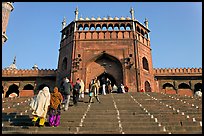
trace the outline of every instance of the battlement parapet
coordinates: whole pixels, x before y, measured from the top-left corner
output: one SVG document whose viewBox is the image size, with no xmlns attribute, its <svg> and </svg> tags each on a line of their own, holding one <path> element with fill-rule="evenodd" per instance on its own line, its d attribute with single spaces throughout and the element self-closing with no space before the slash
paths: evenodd
<svg viewBox="0 0 204 136">
<path fill-rule="evenodd" d="M 36 70 L 34 69 L 20 69 L 8 70 L 2 69 L 2 77 L 24 77 L 31 76 L 29 77 L 38 76 L 56 76 L 57 70 L 51 69 L 39 69 L 41 70 L 37 69 Z"/>
<path fill-rule="evenodd" d="M 191 74 L 202 75 L 202 68 L 155 68 L 154 70 L 154 74 L 157 75 L 182 75 Z"/>
</svg>

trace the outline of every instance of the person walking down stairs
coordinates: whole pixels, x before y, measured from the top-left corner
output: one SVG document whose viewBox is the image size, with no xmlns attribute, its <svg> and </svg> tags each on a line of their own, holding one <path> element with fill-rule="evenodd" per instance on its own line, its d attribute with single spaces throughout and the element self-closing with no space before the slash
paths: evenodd
<svg viewBox="0 0 204 136">
<path fill-rule="evenodd" d="M 73 90 L 73 89 L 72 85 L 67 77 L 65 77 L 64 80 L 63 87 L 63 91 L 62 92 L 64 96 L 65 101 L 64 99 L 65 106 L 63 107 L 65 107 L 64 110 L 65 111 L 69 110 L 68 109 L 70 100 L 71 94 Z"/>
<path fill-rule="evenodd" d="M 45 122 L 48 109 L 48 107 L 50 104 L 50 94 L 49 89 L 48 87 L 44 87 L 42 90 L 41 89 L 35 98 L 34 96 L 34 98 L 30 105 L 33 111 L 32 113 L 33 117 L 32 122 L 34 126 L 35 126 L 38 119 L 40 119 L 39 124 L 40 127 L 43 127 Z"/>
<path fill-rule="evenodd" d="M 92 80 L 89 91 L 89 103 L 90 103 L 94 102 L 92 100 L 94 96 L 99 103 L 100 103 L 98 96 L 99 86 L 97 80 L 97 78 L 96 78 Z"/>
<path fill-rule="evenodd" d="M 73 88 L 73 102 L 76 107 L 77 104 L 79 99 L 79 95 L 81 87 L 80 85 L 80 81 L 78 78 Z"/>
<path fill-rule="evenodd" d="M 51 92 L 50 104 L 48 113 L 49 115 L 49 125 L 53 127 L 56 127 L 60 125 L 60 119 L 61 109 L 61 105 L 63 98 L 62 94 L 58 91 L 58 87 L 54 87 L 54 90 L 52 94 Z"/>
</svg>

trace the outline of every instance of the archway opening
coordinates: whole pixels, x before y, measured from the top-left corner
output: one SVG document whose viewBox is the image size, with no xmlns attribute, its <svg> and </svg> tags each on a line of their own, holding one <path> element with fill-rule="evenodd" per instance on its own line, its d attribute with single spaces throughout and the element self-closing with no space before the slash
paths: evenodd
<svg viewBox="0 0 204 136">
<path fill-rule="evenodd" d="M 194 94 L 195 92 L 200 90 L 202 93 L 202 83 L 198 83 L 194 85 Z"/>
<path fill-rule="evenodd" d="M 88 86 L 92 79 L 96 77 L 100 80 L 101 80 L 103 76 L 106 79 L 110 79 L 112 87 L 115 84 L 117 86 L 123 83 L 123 71 L 121 62 L 115 57 L 111 55 L 106 53 L 103 53 L 96 56 L 91 59 L 90 58 L 90 62 L 87 66 L 86 77 L 86 88 L 88 88 Z"/>
<path fill-rule="evenodd" d="M 33 90 L 35 88 L 30 84 L 28 84 L 24 86 L 23 90 Z"/>
<path fill-rule="evenodd" d="M 19 92 L 18 88 L 19 88 L 17 85 L 13 84 L 11 86 L 10 84 L 8 91 L 6 93 L 5 97 L 10 97 L 8 96 L 12 93 L 16 93 L 17 95 L 18 96 L 19 96 Z"/>
<path fill-rule="evenodd" d="M 46 87 L 46 86 L 50 89 L 50 86 L 44 83 L 40 85 L 37 87 L 37 90 L 35 90 L 34 94 L 36 94 L 45 87 Z M 50 91 L 51 91 L 52 90 L 50 90 Z"/>
<path fill-rule="evenodd" d="M 100 85 L 103 85 L 101 84 L 102 80 L 105 80 L 105 82 L 108 78 L 111 82 L 111 86 L 114 86 L 112 85 L 116 84 L 116 80 L 115 79 L 111 74 L 105 72 L 103 73 L 96 78 L 100 81 Z"/>
<path fill-rule="evenodd" d="M 147 80 L 145 83 L 145 92 L 151 92 L 151 87 L 149 82 Z"/>
</svg>

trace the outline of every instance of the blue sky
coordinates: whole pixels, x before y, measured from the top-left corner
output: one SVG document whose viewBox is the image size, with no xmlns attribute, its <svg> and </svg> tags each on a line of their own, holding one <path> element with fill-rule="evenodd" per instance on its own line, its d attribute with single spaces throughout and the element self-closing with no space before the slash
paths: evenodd
<svg viewBox="0 0 204 136">
<path fill-rule="evenodd" d="M 151 42 L 153 67 L 156 68 L 195 68 L 202 67 L 202 2 L 126 2 L 16 2 L 13 4 L 14 9 L 10 16 L 6 34 L 8 35 L 8 40 L 2 47 L 2 68 L 8 67 L 13 61 L 15 55 L 16 57 L 16 65 L 18 69 L 31 69 L 34 64 L 38 65 L 39 69 L 57 69 L 58 64 L 59 50 L 61 34 L 60 32 L 62 27 L 61 22 L 65 16 L 68 24 L 74 20 L 74 12 L 77 6 L 79 10 L 79 17 L 105 17 L 109 16 L 114 17 L 125 17 L 130 16 L 130 8 L 133 7 L 135 12 L 135 18 L 143 24 L 146 17 L 149 22 L 149 28 L 151 32 L 149 33 Z"/>
</svg>

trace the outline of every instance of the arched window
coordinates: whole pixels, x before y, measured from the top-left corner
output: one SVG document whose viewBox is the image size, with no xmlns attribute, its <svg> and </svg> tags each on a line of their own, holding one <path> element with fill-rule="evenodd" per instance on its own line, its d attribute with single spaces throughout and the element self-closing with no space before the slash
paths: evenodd
<svg viewBox="0 0 204 136">
<path fill-rule="evenodd" d="M 142 36 L 144 36 L 144 32 L 142 28 L 141 31 Z"/>
<path fill-rule="evenodd" d="M 144 56 L 142 59 L 143 67 L 143 69 L 148 70 L 149 70 L 148 62 L 146 58 Z"/>
<path fill-rule="evenodd" d="M 125 30 L 125 25 L 123 24 L 120 25 L 120 30 Z"/>
<path fill-rule="evenodd" d="M 89 27 L 88 26 L 84 26 L 84 30 L 87 31 L 89 30 Z"/>
<path fill-rule="evenodd" d="M 107 25 L 105 24 L 102 25 L 102 30 L 105 31 L 107 30 Z"/>
<path fill-rule="evenodd" d="M 81 31 L 83 30 L 83 26 L 81 24 L 78 26 L 78 30 Z"/>
<path fill-rule="evenodd" d="M 147 80 L 145 83 L 145 92 L 151 92 L 151 87 L 149 82 Z"/>
<path fill-rule="evenodd" d="M 137 32 L 141 33 L 139 32 L 141 32 L 139 26 L 137 26 Z"/>
<path fill-rule="evenodd" d="M 146 33 L 145 32 L 144 36 L 147 40 L 148 38 L 148 34 Z"/>
<path fill-rule="evenodd" d="M 131 30 L 131 24 L 128 23 L 126 26 L 126 30 Z"/>
<path fill-rule="evenodd" d="M 63 60 L 62 65 L 62 70 L 66 70 L 67 68 L 67 59 L 66 56 Z"/>
<path fill-rule="evenodd" d="M 87 31 L 89 30 L 89 27 L 86 23 L 84 26 L 84 30 Z"/>
<path fill-rule="evenodd" d="M 101 29 L 101 28 L 100 24 L 97 24 L 96 27 L 96 31 L 100 31 Z"/>
<path fill-rule="evenodd" d="M 90 30 L 93 31 L 95 31 L 95 28 L 94 24 L 91 24 L 90 26 Z"/>
<path fill-rule="evenodd" d="M 113 29 L 113 25 L 111 24 L 109 25 L 108 26 L 108 31 L 112 31 Z"/>
<path fill-rule="evenodd" d="M 114 26 L 114 31 L 118 31 L 119 30 L 119 26 L 120 25 L 116 24 Z"/>
</svg>

